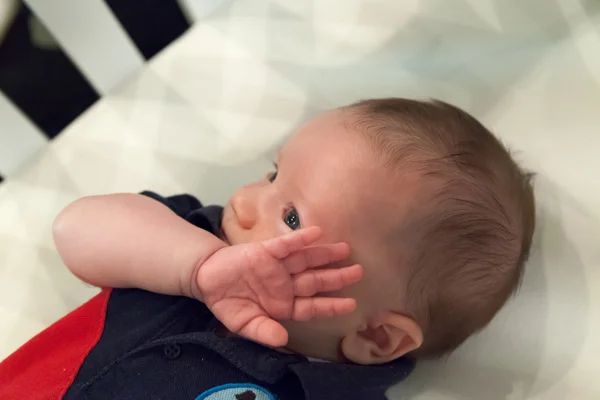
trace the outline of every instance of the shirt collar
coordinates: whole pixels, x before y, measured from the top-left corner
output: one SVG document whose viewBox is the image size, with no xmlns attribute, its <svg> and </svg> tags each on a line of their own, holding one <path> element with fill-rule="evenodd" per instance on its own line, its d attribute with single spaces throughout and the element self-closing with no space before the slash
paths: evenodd
<svg viewBox="0 0 600 400">
<path fill-rule="evenodd" d="M 415 360 L 408 358 L 401 358 L 390 363 L 379 365 L 371 365 L 367 366 L 354 364 L 326 363 L 302 363 L 290 365 L 289 368 L 297 374 L 304 388 L 307 400 L 314 400 L 326 398 L 331 399 L 357 399 L 382 400 L 386 399 L 385 393 L 390 387 L 406 378 L 414 370 Z"/>
<path fill-rule="evenodd" d="M 154 341 L 150 346 L 161 345 L 172 343 L 187 343 L 201 345 L 217 353 L 224 359 L 246 374 L 260 381 L 271 384 L 275 383 L 287 373 L 292 372 L 298 377 L 304 389 L 307 400 L 333 399 L 367 399 L 372 400 L 385 399 L 385 393 L 388 388 L 406 378 L 414 368 L 415 362 L 409 358 L 401 358 L 388 364 L 366 366 L 354 364 L 332 363 L 319 363 L 309 362 L 307 358 L 303 356 L 282 353 L 240 338 L 234 337 L 223 338 L 211 332 L 195 332 L 181 335 L 172 336 Z"/>
</svg>

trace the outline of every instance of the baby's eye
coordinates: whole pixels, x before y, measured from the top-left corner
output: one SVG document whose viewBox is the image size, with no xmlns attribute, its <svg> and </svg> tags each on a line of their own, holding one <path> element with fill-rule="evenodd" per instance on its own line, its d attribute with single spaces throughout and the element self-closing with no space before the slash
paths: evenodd
<svg viewBox="0 0 600 400">
<path fill-rule="evenodd" d="M 299 216 L 297 210 L 293 207 L 292 207 L 288 209 L 287 208 L 283 215 L 283 220 L 286 225 L 291 229 L 293 230 L 297 230 L 301 228 L 301 224 Z"/>
<path fill-rule="evenodd" d="M 269 182 L 273 183 L 276 179 L 278 174 L 278 165 L 275 163 L 274 162 L 275 171 L 270 174 L 269 174 L 268 178 Z"/>
</svg>

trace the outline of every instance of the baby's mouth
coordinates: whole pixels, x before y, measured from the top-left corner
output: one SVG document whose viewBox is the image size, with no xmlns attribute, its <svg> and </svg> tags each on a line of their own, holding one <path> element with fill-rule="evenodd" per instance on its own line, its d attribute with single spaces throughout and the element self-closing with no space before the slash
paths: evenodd
<svg viewBox="0 0 600 400">
<path fill-rule="evenodd" d="M 223 229 L 221 227 L 220 237 L 226 244 L 231 245 L 231 244 L 226 235 Z"/>
<path fill-rule="evenodd" d="M 226 244 L 231 245 L 231 244 L 226 234 L 225 229 L 223 223 L 223 221 L 221 221 L 220 231 L 218 233 L 218 237 L 226 243 Z"/>
<path fill-rule="evenodd" d="M 229 215 L 232 210 L 228 210 L 228 208 L 232 208 L 231 207 L 228 203 L 223 210 L 223 214 L 221 220 L 220 232 L 219 233 L 219 238 L 225 242 L 229 245 L 231 245 L 231 243 L 225 231 L 225 221 L 227 218 L 231 218 L 231 215 Z"/>
</svg>

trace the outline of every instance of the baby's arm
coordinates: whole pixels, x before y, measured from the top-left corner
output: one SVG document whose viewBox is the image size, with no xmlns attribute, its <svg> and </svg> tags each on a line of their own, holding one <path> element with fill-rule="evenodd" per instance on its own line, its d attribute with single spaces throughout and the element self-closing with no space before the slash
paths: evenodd
<svg viewBox="0 0 600 400">
<path fill-rule="evenodd" d="M 133 194 L 113 194 L 88 197 L 75 201 L 61 212 L 54 223 L 54 237 L 57 248 L 67 267 L 82 280 L 96 286 L 124 288 L 135 287 L 164 294 L 194 297 L 195 269 L 213 254 L 228 245 L 215 236 L 187 222 L 164 205 L 145 196 Z"/>
<path fill-rule="evenodd" d="M 287 341 L 287 331 L 277 320 L 304 321 L 319 317 L 328 317 L 352 312 L 357 305 L 353 299 L 320 296 L 319 293 L 337 291 L 362 279 L 362 267 L 357 265 L 341 268 L 319 269 L 347 259 L 351 250 L 346 243 L 315 244 L 322 236 L 320 228 L 310 227 L 268 240 L 229 246 L 211 234 L 194 226 L 178 216 L 161 203 L 141 195 L 127 194 L 116 194 L 83 198 L 68 206 L 57 218 L 54 225 L 54 235 L 57 248 L 67 267 L 82 280 L 100 287 L 140 288 L 159 293 L 192 297 L 204 302 L 217 318 L 231 331 L 256 341 L 272 346 L 283 346 Z"/>
</svg>

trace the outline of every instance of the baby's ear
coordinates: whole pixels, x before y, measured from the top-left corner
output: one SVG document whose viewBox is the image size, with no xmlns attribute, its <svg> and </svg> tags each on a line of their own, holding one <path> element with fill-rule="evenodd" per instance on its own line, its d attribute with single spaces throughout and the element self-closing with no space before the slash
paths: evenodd
<svg viewBox="0 0 600 400">
<path fill-rule="evenodd" d="M 393 312 L 384 312 L 368 321 L 365 325 L 355 332 L 349 334 L 342 339 L 341 348 L 342 353 L 348 360 L 360 364 L 368 365 L 385 363 L 396 359 L 421 346 L 423 339 L 422 329 L 412 318 Z"/>
</svg>

